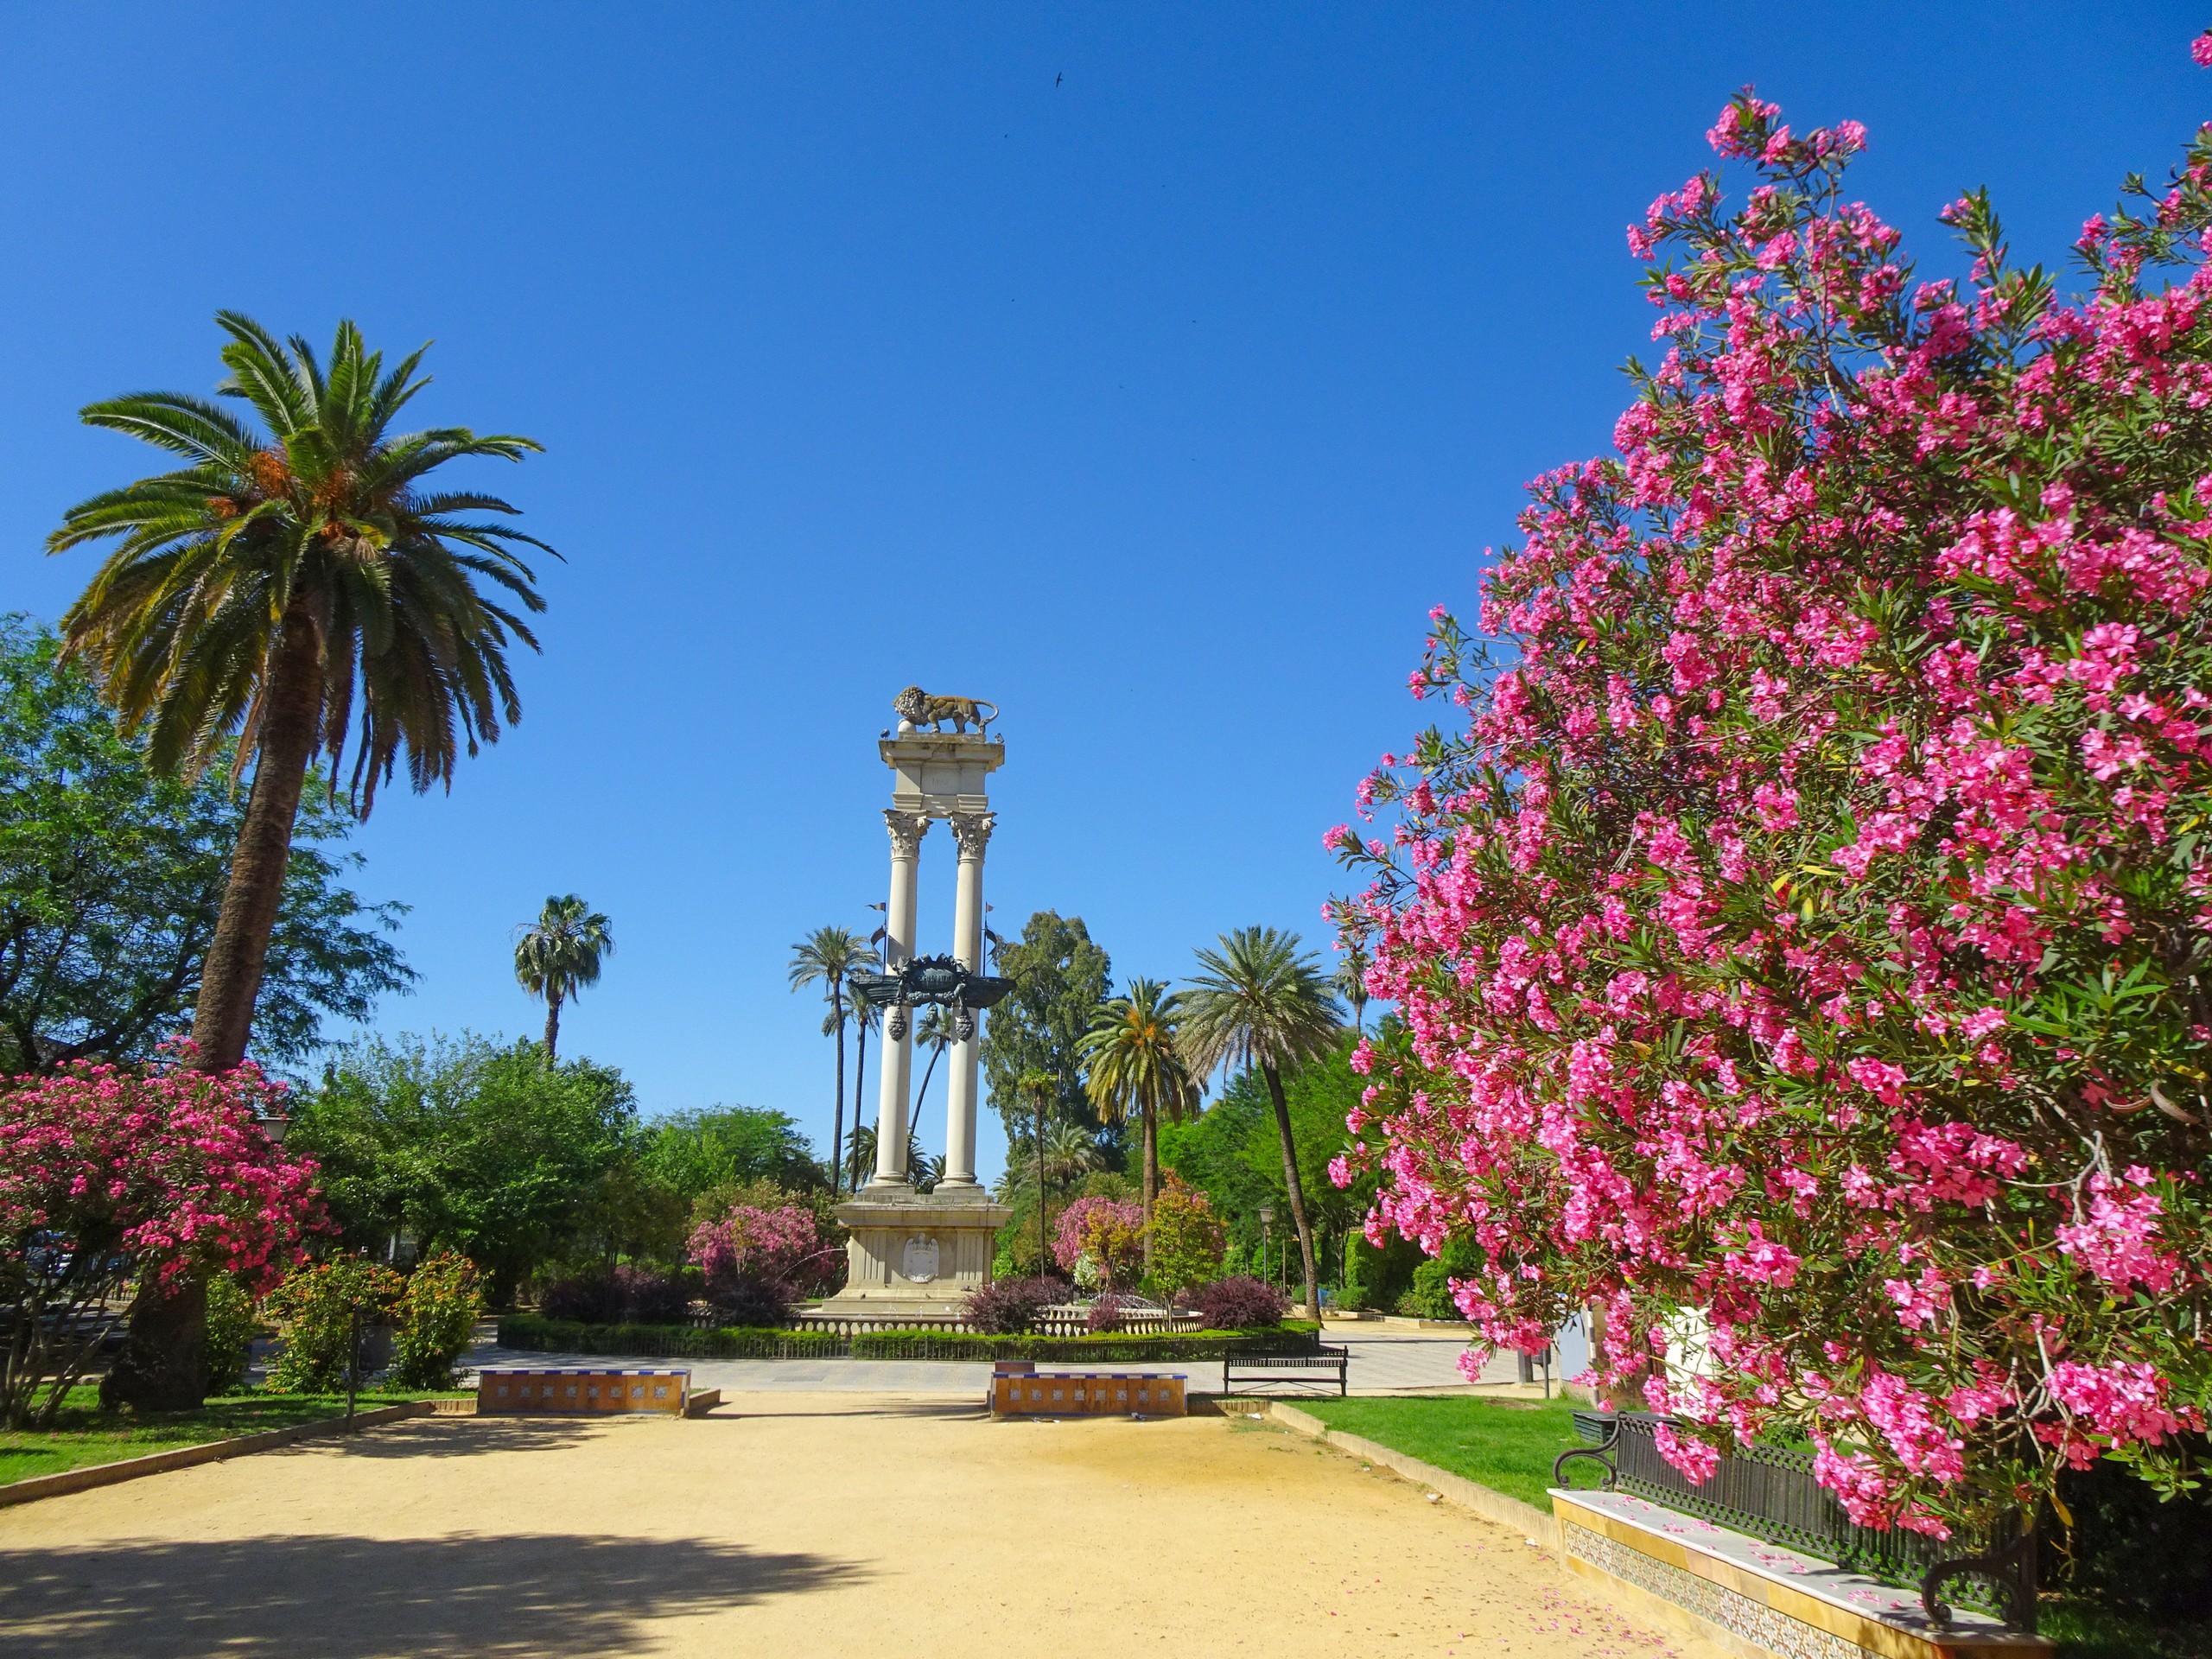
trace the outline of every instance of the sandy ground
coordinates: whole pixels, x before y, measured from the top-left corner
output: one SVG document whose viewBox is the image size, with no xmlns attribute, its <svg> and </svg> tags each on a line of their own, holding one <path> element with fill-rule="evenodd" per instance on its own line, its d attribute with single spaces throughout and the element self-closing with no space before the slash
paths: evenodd
<svg viewBox="0 0 2212 1659">
<path fill-rule="evenodd" d="M 1313 1442 L 1236 1420 L 994 1421 L 966 1408 L 886 1397 L 742 1395 L 708 1420 L 426 1420 L 0 1510 L 0 1655 L 353 1659 L 408 1656 L 811 1655 L 1221 1654 L 1637 1656 L 1717 1659 L 1718 1649 L 1617 1615 L 1523 1539 Z"/>
</svg>

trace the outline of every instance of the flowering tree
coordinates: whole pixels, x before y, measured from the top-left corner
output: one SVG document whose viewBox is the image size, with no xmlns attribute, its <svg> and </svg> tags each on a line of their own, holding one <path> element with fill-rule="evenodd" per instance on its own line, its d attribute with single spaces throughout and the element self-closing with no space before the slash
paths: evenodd
<svg viewBox="0 0 2212 1659">
<path fill-rule="evenodd" d="M 1896 232 L 1842 193 L 1858 124 L 1796 135 L 1748 91 L 1724 109 L 1710 141 L 1756 179 L 1732 210 L 1711 171 L 1660 197 L 1630 234 L 1664 351 L 1614 431 L 1618 454 L 1545 475 L 1484 582 L 1478 630 L 1439 610 L 1413 690 L 1463 711 L 1362 785 L 1363 814 L 1393 813 L 1389 840 L 1338 827 L 1329 842 L 1375 879 L 1336 918 L 1374 954 L 1367 987 L 1403 1009 L 1405 1034 L 1357 1052 L 1371 1082 L 1337 1176 L 1381 1174 L 1370 1237 L 1469 1238 L 1482 1265 L 1454 1294 L 1490 1341 L 1531 1351 L 1580 1306 L 1602 1314 L 1602 1376 L 1680 1421 L 1661 1443 L 1677 1467 L 1702 1478 L 1730 1437 L 1802 1433 L 1817 1446 L 1819 1477 L 1860 1522 L 1946 1533 L 2049 1493 L 2058 1466 L 2113 1454 L 2166 1486 L 2185 1480 L 2171 1439 L 2212 1408 L 2212 1216 L 2201 1180 L 2212 1159 L 2212 127 L 2197 134 L 2169 191 L 2088 221 L 2078 245 L 2093 292 L 2063 303 L 2043 270 L 2013 266 L 1985 194 L 1944 211 L 1973 255 L 1965 282 L 1916 280 Z"/>
<path fill-rule="evenodd" d="M 49 1422 L 104 1333 L 101 1307 L 133 1282 L 141 1298 L 164 1296 L 214 1270 L 231 1271 L 257 1288 L 294 1260 L 319 1212 L 311 1162 L 287 1159 L 256 1122 L 277 1094 L 251 1064 L 217 1076 L 179 1066 L 157 1074 L 79 1062 L 54 1075 L 13 1079 L 0 1088 L 0 1294 L 12 1311 L 0 1383 L 0 1414 L 10 1427 Z"/>
<path fill-rule="evenodd" d="M 741 1296 L 749 1302 L 766 1292 L 772 1301 L 786 1304 L 817 1292 L 825 1285 L 835 1267 L 838 1246 L 823 1234 L 814 1212 L 801 1204 L 766 1207 L 740 1203 L 731 1206 L 720 1220 L 700 1224 L 690 1236 L 688 1252 L 702 1268 L 709 1298 L 721 1303 Z"/>
<path fill-rule="evenodd" d="M 1116 1289 L 1135 1283 L 1143 1269 L 1144 1214 L 1142 1205 L 1089 1196 L 1074 1201 L 1060 1214 L 1054 1230 L 1053 1255 L 1061 1268 L 1085 1285 Z"/>
</svg>

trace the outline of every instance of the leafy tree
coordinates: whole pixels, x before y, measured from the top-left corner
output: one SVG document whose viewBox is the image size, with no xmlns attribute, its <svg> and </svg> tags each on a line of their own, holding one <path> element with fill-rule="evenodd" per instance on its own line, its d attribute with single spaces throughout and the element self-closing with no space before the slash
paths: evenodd
<svg viewBox="0 0 2212 1659">
<path fill-rule="evenodd" d="M 600 979 L 603 958 L 614 953 L 610 922 L 606 914 L 592 912 L 579 895 L 548 897 L 537 919 L 520 931 L 513 956 L 517 980 L 529 993 L 543 1000 L 548 1008 L 543 1049 L 549 1062 L 556 1058 L 560 1013 L 563 1003 Z"/>
<path fill-rule="evenodd" d="M 1157 1130 L 1162 1112 L 1176 1121 L 1198 1106 L 1199 1091 L 1176 1044 L 1177 1001 L 1160 982 L 1140 978 L 1131 981 L 1127 995 L 1106 1001 L 1095 1011 L 1090 1028 L 1077 1046 L 1084 1064 L 1085 1090 L 1103 1121 L 1118 1124 L 1135 1111 L 1141 1118 L 1142 1208 L 1147 1224 L 1159 1187 Z"/>
<path fill-rule="evenodd" d="M 988 1012 L 980 1058 L 994 1106 L 1001 1116 L 1010 1143 L 1020 1138 L 1035 1111 L 1035 1099 L 1023 1085 L 1025 1074 L 1037 1072 L 1051 1080 L 1046 1109 L 1063 1121 L 1094 1128 L 1099 1125 L 1084 1088 L 1079 1045 L 1110 985 L 1110 961 L 1106 952 L 1091 940 L 1083 920 L 1041 910 L 1030 916 L 1019 942 L 1001 944 L 995 955 L 998 974 L 1014 982 L 1014 991 Z"/>
<path fill-rule="evenodd" d="M 1221 936 L 1219 950 L 1202 949 L 1197 953 L 1198 970 L 1183 997 L 1179 1039 L 1193 1074 L 1204 1077 L 1225 1066 L 1255 1068 L 1265 1081 L 1278 1129 L 1287 1198 L 1301 1251 L 1308 1307 L 1318 1314 L 1319 1279 L 1313 1232 L 1300 1175 L 1297 1147 L 1282 1079 L 1284 1071 L 1328 1052 L 1341 1029 L 1339 1010 L 1314 954 L 1300 950 L 1298 936 L 1254 926 Z"/>
<path fill-rule="evenodd" d="M 853 971 L 877 965 L 867 945 L 850 930 L 833 925 L 817 928 L 792 946 L 787 969 L 792 992 L 819 984 L 829 1007 L 822 1023 L 823 1034 L 836 1037 L 832 1176 L 834 1191 L 838 1160 L 836 1148 L 844 1144 L 844 1030 L 854 1010 L 848 1000 L 847 982 Z M 859 1104 L 855 1100 L 855 1126 L 859 1121 Z"/>
<path fill-rule="evenodd" d="M 644 1162 L 652 1175 L 689 1204 L 715 1186 L 767 1180 L 790 1192 L 803 1192 L 825 1182 L 823 1169 L 797 1121 L 784 1112 L 736 1105 L 675 1114 L 645 1126 Z"/>
<path fill-rule="evenodd" d="M 1224 1256 L 1226 1232 L 1205 1192 L 1171 1174 L 1157 1196 L 1146 1230 L 1147 1280 L 1157 1293 L 1170 1294 L 1213 1279 L 1219 1274 Z"/>
<path fill-rule="evenodd" d="M 1748 91 L 1728 104 L 1708 137 L 1751 188 L 1732 202 L 1716 170 L 1660 195 L 1631 237 L 1668 349 L 1614 429 L 1617 454 L 1548 471 L 1484 581 L 1476 628 L 1436 613 L 1415 685 L 1452 711 L 1359 791 L 1395 823 L 1330 838 L 1374 879 L 1344 919 L 1376 944 L 1375 988 L 1404 1012 L 1406 1052 L 1359 1053 L 1376 1091 L 1358 1161 L 1383 1173 L 1379 1217 L 1433 1254 L 1457 1235 L 1479 1262 L 1452 1289 L 1485 1340 L 1534 1352 L 1580 1306 L 1602 1313 L 1600 1378 L 1678 1419 L 1658 1443 L 1688 1478 L 1705 1479 L 1736 1439 L 1809 1440 L 1817 1476 L 1857 1522 L 1936 1534 L 2035 1518 L 2065 1473 L 2114 1459 L 2171 1493 L 2193 1480 L 2189 1438 L 2212 1415 L 2212 1206 L 2206 1197 L 2212 763 L 2204 717 L 2212 662 L 2212 130 L 2199 130 L 2162 191 L 2131 179 L 2121 209 L 2090 219 L 2077 245 L 2094 291 L 2063 301 L 2048 274 L 2012 264 L 1984 192 L 1943 210 L 1973 257 L 1964 282 L 1916 280 L 1898 233 L 1849 196 L 1844 171 L 1866 139 L 1855 123 L 1798 133 Z M 1668 1333 L 1688 1331 L 1711 1363 L 1668 1363 Z"/>
<path fill-rule="evenodd" d="M 192 779 L 235 750 L 234 767 L 251 758 L 254 774 L 194 1014 L 198 1064 L 221 1071 L 244 1058 L 289 866 L 289 848 L 310 761 L 321 749 L 337 776 L 359 717 L 349 791 L 364 817 L 404 751 L 415 789 L 450 784 L 461 744 L 471 754 L 521 715 L 504 654 L 511 639 L 536 648 L 521 618 L 478 588 L 481 577 L 531 612 L 543 607 L 512 544 L 545 545 L 517 530 L 466 514 L 516 511 L 490 494 L 424 491 L 424 480 L 450 461 L 477 456 L 517 461 L 540 446 L 527 439 L 448 427 L 395 435 L 391 423 L 422 387 L 419 350 L 388 372 L 351 322 L 340 323 L 326 366 L 302 338 L 282 344 L 251 319 L 225 311 L 222 396 L 246 402 L 264 424 L 259 430 L 216 403 L 180 393 L 140 393 L 86 406 L 82 419 L 183 456 L 183 468 L 105 492 L 70 509 L 48 543 L 54 552 L 117 537 L 120 541 L 61 624 L 67 652 L 90 664 L 126 731 L 143 730 L 152 768 Z"/>
<path fill-rule="evenodd" d="M 0 1071 L 49 1072 L 76 1059 L 141 1060 L 190 1024 L 204 957 L 218 919 L 240 804 L 222 782 L 162 779 L 120 739 L 86 675 L 59 660 L 55 639 L 21 617 L 0 619 Z M 260 1052 L 275 1060 L 298 1060 L 315 1047 L 322 1018 L 364 1019 L 380 994 L 403 989 L 413 976 L 387 938 L 404 906 L 367 906 L 342 883 L 343 871 L 360 860 L 336 850 L 352 827 L 348 817 L 310 798 L 303 804 L 265 967 L 259 1020 Z"/>
<path fill-rule="evenodd" d="M 441 1245 L 461 1250 L 485 1271 L 495 1304 L 506 1305 L 520 1281 L 541 1262 L 570 1255 L 609 1178 L 634 1158 L 639 1140 L 632 1089 L 615 1070 L 584 1059 L 549 1065 L 539 1045 L 527 1040 L 502 1045 L 471 1034 L 459 1039 L 371 1039 L 350 1047 L 327 1065 L 321 1084 L 300 1101 L 286 1144 L 318 1160 L 325 1193 L 353 1243 L 379 1249 L 394 1233 L 410 1235 L 425 1254 Z"/>
</svg>

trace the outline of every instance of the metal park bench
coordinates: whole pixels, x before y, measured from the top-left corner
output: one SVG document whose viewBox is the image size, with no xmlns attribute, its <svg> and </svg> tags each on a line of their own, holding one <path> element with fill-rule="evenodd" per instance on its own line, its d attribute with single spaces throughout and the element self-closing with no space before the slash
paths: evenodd
<svg viewBox="0 0 2212 1659">
<path fill-rule="evenodd" d="M 1256 1392 L 1255 1385 L 1274 1382 L 1286 1383 L 1300 1389 L 1325 1388 L 1327 1376 L 1333 1374 L 1338 1395 L 1347 1395 L 1348 1347 L 1320 1345 L 1310 1352 L 1288 1354 L 1267 1351 L 1229 1351 L 1223 1360 L 1223 1395 L 1238 1394 L 1237 1383 L 1248 1384 L 1245 1392 Z"/>
</svg>

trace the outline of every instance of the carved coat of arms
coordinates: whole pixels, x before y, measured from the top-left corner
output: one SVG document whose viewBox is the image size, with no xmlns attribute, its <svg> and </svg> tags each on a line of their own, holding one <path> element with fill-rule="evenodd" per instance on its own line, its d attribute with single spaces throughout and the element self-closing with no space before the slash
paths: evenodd
<svg viewBox="0 0 2212 1659">
<path fill-rule="evenodd" d="M 938 1274 L 940 1264 L 939 1244 L 933 1236 L 918 1235 L 908 1238 L 904 1248 L 901 1267 L 902 1276 L 911 1282 L 925 1283 L 933 1281 Z"/>
</svg>

